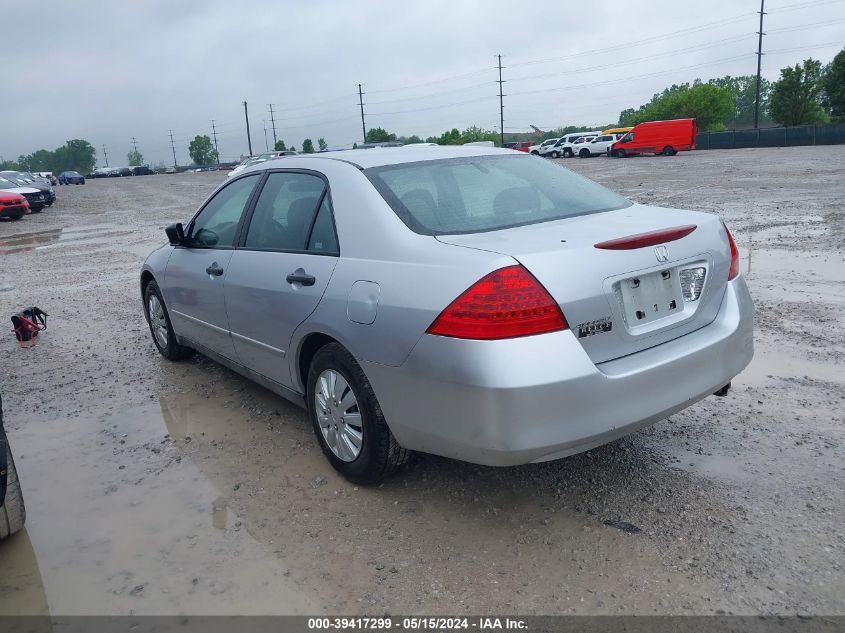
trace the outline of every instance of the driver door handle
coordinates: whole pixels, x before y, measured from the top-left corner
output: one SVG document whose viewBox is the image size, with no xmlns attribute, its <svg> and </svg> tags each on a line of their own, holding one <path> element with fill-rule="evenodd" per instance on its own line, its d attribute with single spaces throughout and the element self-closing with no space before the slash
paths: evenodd
<svg viewBox="0 0 845 633">
<path fill-rule="evenodd" d="M 313 286 L 317 279 L 312 275 L 308 274 L 301 268 L 287 275 L 286 280 L 289 284 L 299 283 L 305 286 Z"/>
<path fill-rule="evenodd" d="M 224 272 L 223 268 L 219 266 L 217 262 L 213 262 L 210 266 L 205 269 L 206 273 L 213 276 L 222 276 Z"/>
</svg>

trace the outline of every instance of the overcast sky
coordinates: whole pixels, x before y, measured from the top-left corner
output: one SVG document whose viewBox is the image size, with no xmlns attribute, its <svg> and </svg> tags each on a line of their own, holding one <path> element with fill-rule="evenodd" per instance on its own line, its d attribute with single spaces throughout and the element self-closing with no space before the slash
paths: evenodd
<svg viewBox="0 0 845 633">
<path fill-rule="evenodd" d="M 503 54 L 506 131 L 528 131 L 531 123 L 543 129 L 572 124 L 599 124 L 615 121 L 622 109 L 639 106 L 668 85 L 701 78 L 755 73 L 759 0 L 711 0 L 707 2 L 593 0 L 589 2 L 466 0 L 307 0 L 236 0 L 32 1 L 4 0 L 0 124 L 0 155 L 9 160 L 41 148 L 52 149 L 75 137 L 89 140 L 98 150 L 98 165 L 103 165 L 102 145 L 107 147 L 110 166 L 125 164 L 133 135 L 147 163 L 173 162 L 168 133 L 172 128 L 179 164 L 188 164 L 187 145 L 196 134 L 211 134 L 214 118 L 222 160 L 234 160 L 248 151 L 242 101 L 248 101 L 253 153 L 265 150 L 264 120 L 272 147 L 268 104 L 274 103 L 277 136 L 300 149 L 303 138 L 325 138 L 331 147 L 362 140 L 357 85 L 363 83 L 367 128 L 379 126 L 397 134 L 426 136 L 472 125 L 499 129 L 496 54 Z M 763 76 L 774 81 L 780 68 L 811 56 L 827 64 L 845 43 L 845 0 L 766 0 Z"/>
</svg>

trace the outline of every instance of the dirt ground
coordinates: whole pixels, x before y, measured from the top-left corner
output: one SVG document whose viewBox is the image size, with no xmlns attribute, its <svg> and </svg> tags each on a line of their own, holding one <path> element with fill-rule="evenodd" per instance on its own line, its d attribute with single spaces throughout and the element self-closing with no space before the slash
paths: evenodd
<svg viewBox="0 0 845 633">
<path fill-rule="evenodd" d="M 93 180 L 82 186 L 59 187 L 56 206 L 16 223 L 0 224 L 0 315 L 34 303 L 50 313 L 49 328 L 37 348 L 21 350 L 8 332 L 0 339 L 2 397 L 28 511 L 27 529 L 0 546 L 0 614 L 29 613 L 75 614 L 482 613 L 555 614 L 845 614 L 845 328 L 845 146 L 684 153 L 674 157 L 566 159 L 564 164 L 639 202 L 721 213 L 740 244 L 745 274 L 757 307 L 755 359 L 725 399 L 712 397 L 641 432 L 570 459 L 499 470 L 418 454 L 407 469 L 377 488 L 355 487 L 336 475 L 321 455 L 303 411 L 199 355 L 183 363 L 167 363 L 155 350 L 141 312 L 137 273 L 145 255 L 165 240 L 164 225 L 188 218 L 223 175 L 210 173 Z M 642 530 L 632 534 L 604 522 L 624 521 Z"/>
</svg>

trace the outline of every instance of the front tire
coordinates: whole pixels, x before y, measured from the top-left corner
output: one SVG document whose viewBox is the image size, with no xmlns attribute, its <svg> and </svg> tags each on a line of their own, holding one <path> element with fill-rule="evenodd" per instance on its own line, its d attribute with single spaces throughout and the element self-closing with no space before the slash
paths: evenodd
<svg viewBox="0 0 845 633">
<path fill-rule="evenodd" d="M 563 151 L 563 157 L 566 158 L 568 157 L 569 158 L 573 157 L 574 155 L 571 149 L 568 148 Z"/>
<path fill-rule="evenodd" d="M 623 149 L 614 150 L 613 155 L 616 158 L 625 158 L 627 154 L 625 150 Z"/>
<path fill-rule="evenodd" d="M 579 157 L 583 159 L 584 158 L 589 158 L 591 155 L 590 151 L 586 149 L 582 149 L 579 153 Z"/>
<path fill-rule="evenodd" d="M 307 406 L 317 440 L 324 454 L 333 467 L 347 479 L 358 484 L 374 484 L 387 477 L 408 460 L 409 452 L 398 444 L 389 428 L 367 377 L 352 355 L 338 343 L 330 343 L 318 350 L 310 365 L 306 389 Z"/>
<path fill-rule="evenodd" d="M 560 157 L 560 156 L 559 152 L 555 150 L 550 153 L 551 158 L 556 159 Z"/>
<path fill-rule="evenodd" d="M 154 344 L 160 353 L 169 360 L 178 361 L 190 355 L 191 349 L 180 345 L 177 341 L 160 289 L 155 281 L 150 281 L 145 289 L 144 298 L 144 305 L 145 313 Z"/>
</svg>

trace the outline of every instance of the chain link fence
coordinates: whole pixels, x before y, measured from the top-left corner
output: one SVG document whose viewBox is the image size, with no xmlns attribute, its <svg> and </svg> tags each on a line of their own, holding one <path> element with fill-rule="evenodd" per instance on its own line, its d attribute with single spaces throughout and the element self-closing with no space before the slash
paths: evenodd
<svg viewBox="0 0 845 633">
<path fill-rule="evenodd" d="M 734 130 L 721 132 L 701 133 L 696 136 L 696 149 L 725 149 L 767 147 L 780 147 L 804 145 L 816 145 L 845 143 L 845 122 L 826 125 L 807 125 L 803 126 Z"/>
</svg>

